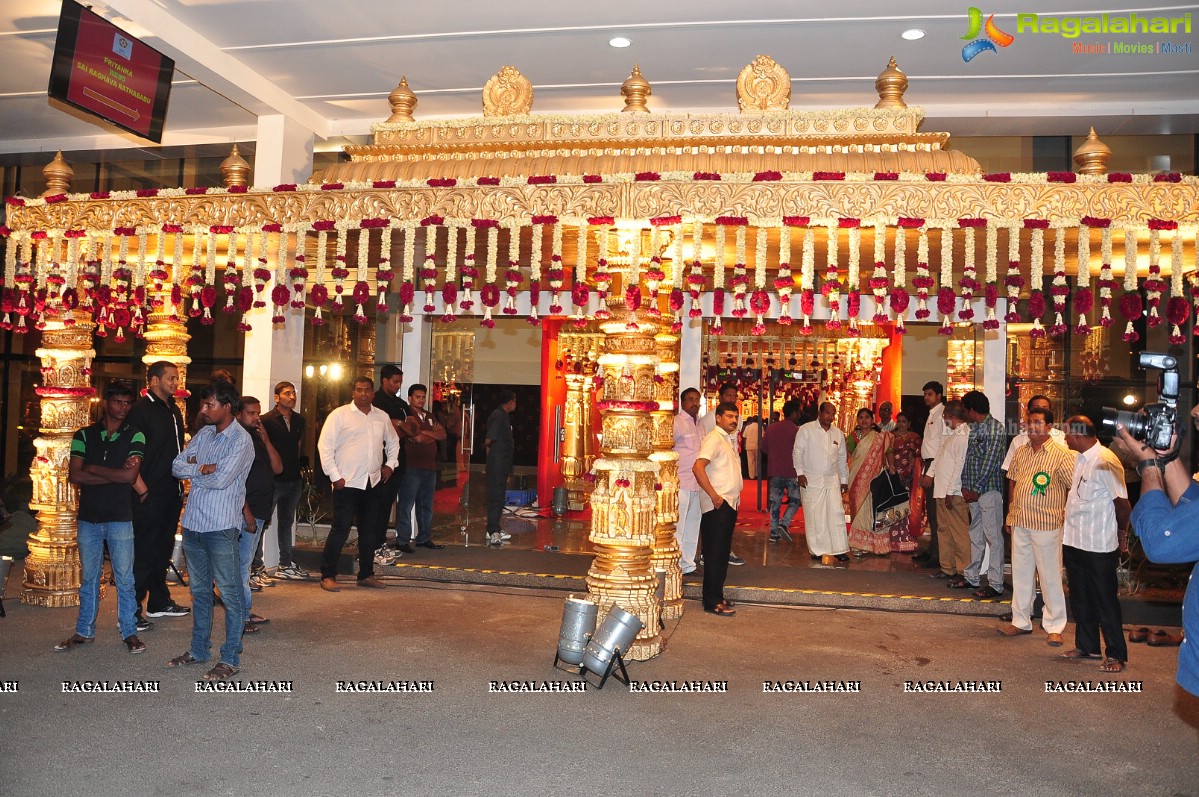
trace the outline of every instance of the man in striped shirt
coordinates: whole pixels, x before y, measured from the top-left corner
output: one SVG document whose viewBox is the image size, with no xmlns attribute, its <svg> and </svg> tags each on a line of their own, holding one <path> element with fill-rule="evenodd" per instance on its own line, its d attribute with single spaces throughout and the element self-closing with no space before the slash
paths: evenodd
<svg viewBox="0 0 1199 797">
<path fill-rule="evenodd" d="M 1027 432 L 1029 444 L 1016 450 L 1008 472 L 1009 505 L 1007 528 L 1012 537 L 1012 567 L 1013 589 L 1011 624 L 997 630 L 1006 637 L 1032 633 L 1031 614 L 1038 577 L 1044 600 L 1042 624 L 1048 635 L 1047 641 L 1050 646 L 1060 646 L 1066 621 L 1066 606 L 1061 577 L 1063 526 L 1066 502 L 1074 470 L 1074 457 L 1068 449 L 1049 442 L 1053 421 L 1052 412 L 1046 409 L 1033 409 L 1028 412 Z"/>
<path fill-rule="evenodd" d="M 205 662 L 210 659 L 214 580 L 220 592 L 225 611 L 225 639 L 220 651 L 220 660 L 205 676 L 205 680 L 223 680 L 235 675 L 239 669 L 245 613 L 242 591 L 239 544 L 243 528 L 247 477 L 254 459 L 254 447 L 249 434 L 234 418 L 240 406 L 239 396 L 230 383 L 217 380 L 201 391 L 201 415 L 205 424 L 174 459 L 172 470 L 175 478 L 191 480 L 191 488 L 182 518 L 183 546 L 189 568 L 189 585 L 193 600 L 193 636 L 189 650 L 169 661 L 166 666 L 174 667 Z"/>
</svg>

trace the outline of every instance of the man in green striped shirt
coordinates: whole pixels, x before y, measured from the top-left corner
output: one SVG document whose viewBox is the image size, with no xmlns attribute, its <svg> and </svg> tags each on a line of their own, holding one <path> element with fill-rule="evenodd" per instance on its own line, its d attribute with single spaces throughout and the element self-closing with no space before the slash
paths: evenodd
<svg viewBox="0 0 1199 797">
<path fill-rule="evenodd" d="M 69 480 L 79 486 L 78 521 L 78 544 L 82 569 L 78 619 L 74 635 L 58 644 L 55 650 L 66 651 L 94 641 L 104 547 L 107 542 L 117 591 L 118 626 L 121 637 L 130 653 L 143 653 L 147 646 L 137 637 L 135 615 L 137 606 L 133 573 L 134 543 L 132 519 L 132 503 L 145 447 L 144 434 L 125 420 L 136 395 L 130 382 L 114 381 L 105 388 L 105 413 L 103 419 L 76 432 L 70 445 Z"/>
</svg>

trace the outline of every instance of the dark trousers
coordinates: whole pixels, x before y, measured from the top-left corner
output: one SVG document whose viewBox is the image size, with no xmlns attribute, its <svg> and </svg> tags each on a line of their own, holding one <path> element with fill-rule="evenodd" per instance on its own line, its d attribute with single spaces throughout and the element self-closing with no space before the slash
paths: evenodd
<svg viewBox="0 0 1199 797">
<path fill-rule="evenodd" d="M 374 555 L 381 541 L 377 534 L 378 494 L 380 485 L 363 489 L 344 487 L 333 492 L 333 514 L 330 531 L 324 548 L 321 567 L 321 578 L 336 578 L 338 562 L 349 533 L 350 526 L 356 523 L 358 534 L 359 566 L 358 579 L 363 580 L 373 575 Z"/>
<path fill-rule="evenodd" d="M 374 533 L 378 545 L 382 545 L 386 541 L 388 524 L 400 490 L 405 472 L 404 468 L 397 468 L 388 480 L 380 482 L 374 489 L 376 506 L 374 520 Z M 397 525 L 399 515 L 397 510 Z"/>
<path fill-rule="evenodd" d="M 489 534 L 501 531 L 501 518 L 505 502 L 507 481 L 510 471 L 498 468 L 488 468 L 486 475 L 487 533 Z"/>
<path fill-rule="evenodd" d="M 932 563 L 936 564 L 940 562 L 938 534 L 939 526 L 936 510 L 936 502 L 931 497 L 931 488 L 926 493 L 925 503 L 928 522 L 930 530 L 930 541 L 925 553 Z M 925 471 L 931 465 L 932 459 L 923 460 Z"/>
<path fill-rule="evenodd" d="M 293 563 L 293 534 L 297 513 L 297 508 L 302 495 L 303 481 L 276 481 L 274 489 L 271 514 L 277 513 L 277 533 L 280 568 Z M 253 565 L 253 570 L 263 566 L 263 545 L 264 533 L 260 538 Z"/>
<path fill-rule="evenodd" d="M 158 611 L 170 605 L 172 601 L 166 582 L 166 572 L 171 560 L 182 503 L 177 486 L 152 486 L 145 502 L 139 502 L 135 499 L 133 504 L 135 597 L 140 611 L 144 599 L 146 611 Z"/>
<path fill-rule="evenodd" d="M 1100 631 L 1103 638 L 1106 657 L 1125 662 L 1128 658 L 1127 647 L 1122 628 L 1122 611 L 1118 596 L 1118 575 L 1119 551 L 1103 553 L 1086 551 L 1069 546 L 1063 546 L 1063 561 L 1067 571 L 1070 611 L 1076 624 L 1076 647 L 1085 654 L 1100 655 Z"/>
<path fill-rule="evenodd" d="M 703 605 L 705 609 L 712 609 L 724 602 L 723 589 L 727 574 L 731 543 L 738 512 L 725 501 L 720 507 L 708 512 L 704 512 L 701 517 L 700 530 L 704 560 L 703 587 Z"/>
</svg>

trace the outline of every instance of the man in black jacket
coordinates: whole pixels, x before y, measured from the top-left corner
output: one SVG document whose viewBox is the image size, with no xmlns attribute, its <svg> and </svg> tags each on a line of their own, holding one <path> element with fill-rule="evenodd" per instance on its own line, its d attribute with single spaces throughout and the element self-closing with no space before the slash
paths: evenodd
<svg viewBox="0 0 1199 797">
<path fill-rule="evenodd" d="M 146 630 L 152 625 L 142 617 L 141 604 L 145 598 L 145 615 L 149 617 L 186 616 L 191 610 L 172 601 L 166 582 L 166 571 L 171 559 L 182 502 L 181 483 L 172 475 L 172 462 L 184 445 L 184 421 L 175 401 L 179 380 L 178 368 L 167 360 L 153 362 L 147 369 L 147 390 L 129 412 L 128 423 L 143 432 L 146 441 L 140 476 L 146 487 L 144 497 L 135 496 L 133 506 L 135 591 L 138 605 L 137 624 L 139 632 Z"/>
<path fill-rule="evenodd" d="M 403 381 L 403 371 L 398 365 L 386 364 L 380 369 L 380 386 L 373 398 L 373 405 L 387 413 L 401 443 L 398 466 L 392 476 L 378 487 L 376 513 L 376 539 L 382 543 L 376 553 L 376 565 L 390 565 L 403 553 L 413 553 L 415 549 L 410 542 L 397 543 L 398 550 L 390 549 L 386 543 L 387 525 L 393 509 L 396 505 L 406 466 L 405 440 L 417 433 L 418 428 L 409 403 L 398 395 Z"/>
</svg>

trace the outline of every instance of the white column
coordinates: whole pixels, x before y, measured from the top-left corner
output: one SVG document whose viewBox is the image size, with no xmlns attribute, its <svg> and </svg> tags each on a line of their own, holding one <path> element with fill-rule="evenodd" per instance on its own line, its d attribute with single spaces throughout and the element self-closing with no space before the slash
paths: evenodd
<svg viewBox="0 0 1199 797">
<path fill-rule="evenodd" d="M 982 378 L 982 391 L 988 398 L 990 402 L 991 415 L 1001 422 L 1005 422 L 1006 377 L 1008 369 L 1007 356 L 1007 330 L 1005 318 L 1006 312 L 1006 299 L 998 298 L 996 309 L 1000 327 L 996 330 L 983 331 Z"/>
<path fill-rule="evenodd" d="M 702 371 L 702 342 L 703 318 L 684 318 L 680 333 L 680 348 L 679 361 L 680 365 L 679 382 L 680 394 L 684 389 L 693 387 L 702 391 L 703 376 Z"/>
<path fill-rule="evenodd" d="M 429 376 L 433 317 L 421 315 L 417 309 L 413 314 L 414 319 L 411 324 L 403 325 L 402 350 L 402 367 L 404 374 L 404 379 L 401 395 L 406 397 L 408 386 L 418 383 L 430 385 Z"/>
<path fill-rule="evenodd" d="M 287 308 L 286 325 L 276 330 L 272 323 L 273 309 L 268 298 L 268 307 L 253 310 L 249 315 L 251 330 L 245 333 L 242 385 L 243 393 L 260 399 L 264 413 L 274 406 L 274 385 L 282 380 L 295 384 L 298 398 L 296 410 L 303 413 L 304 311 Z M 259 116 L 252 182 L 256 187 L 305 182 L 312 171 L 313 134 L 283 115 Z M 264 563 L 268 568 L 278 565 L 277 518 L 272 518 L 271 525 L 264 537 Z M 265 295 L 269 297 L 274 285 L 273 279 L 265 288 Z M 315 420 L 309 412 L 306 417 L 311 424 Z M 285 240 L 294 241 L 296 236 L 287 236 Z M 301 236 L 296 245 L 303 246 Z"/>
</svg>

